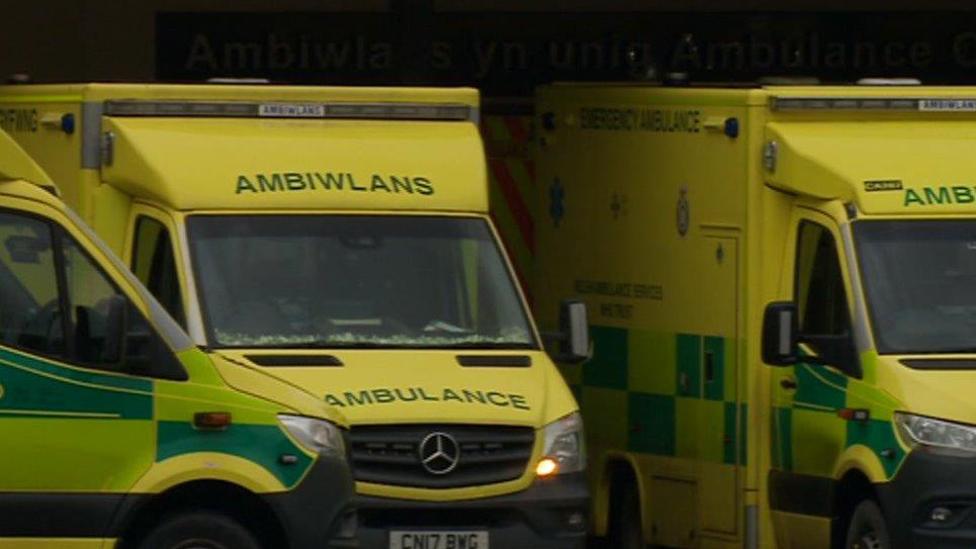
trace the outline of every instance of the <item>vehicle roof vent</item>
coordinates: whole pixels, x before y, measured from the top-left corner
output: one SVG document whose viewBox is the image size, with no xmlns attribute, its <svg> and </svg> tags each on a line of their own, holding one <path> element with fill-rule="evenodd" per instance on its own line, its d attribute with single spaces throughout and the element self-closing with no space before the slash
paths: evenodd
<svg viewBox="0 0 976 549">
<path fill-rule="evenodd" d="M 869 86 L 919 86 L 923 83 L 917 78 L 882 78 L 870 77 L 868 78 L 862 78 L 856 81 L 856 85 Z"/>
</svg>

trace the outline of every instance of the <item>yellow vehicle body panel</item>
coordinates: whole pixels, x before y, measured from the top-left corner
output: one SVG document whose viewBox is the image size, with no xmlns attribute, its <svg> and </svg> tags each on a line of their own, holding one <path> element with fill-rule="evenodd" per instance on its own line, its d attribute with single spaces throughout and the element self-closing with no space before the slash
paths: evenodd
<svg viewBox="0 0 976 549">
<path fill-rule="evenodd" d="M 402 421 L 413 423 L 432 423 L 450 417 L 473 423 L 497 423 L 528 426 L 538 426 L 552 422 L 566 414 L 566 408 L 572 405 L 572 395 L 563 384 L 555 368 L 546 364 L 542 352 L 527 353 L 533 362 L 543 363 L 542 367 L 504 376 L 491 369 L 457 371 L 457 351 L 425 350 L 343 350 L 329 352 L 346 366 L 340 370 L 324 374 L 321 369 L 292 367 L 287 370 L 270 370 L 271 374 L 322 395 L 327 403 L 339 409 L 345 417 L 357 423 L 372 424 Z M 277 355 L 262 351 L 236 352 L 227 350 L 220 353 L 236 362 L 245 363 L 248 355 L 253 358 Z M 374 393 L 373 404 L 358 404 L 359 393 L 364 391 Z M 394 370 L 387 367 L 391 363 L 404 365 Z M 483 356 L 506 356 L 505 353 L 494 352 Z M 386 393 L 393 393 L 395 400 L 385 398 Z"/>
<path fill-rule="evenodd" d="M 38 166 L 36 162 L 27 155 L 21 149 L 6 132 L 0 132 L 0 161 L 4 162 L 0 168 L 0 179 L 30 181 L 42 186 L 54 186 L 47 174 Z"/>
<path fill-rule="evenodd" d="M 123 118 L 107 121 L 103 128 L 116 134 L 115 160 L 102 172 L 102 180 L 128 195 L 179 210 L 224 209 L 253 210 L 269 209 L 428 210 L 487 212 L 487 185 L 469 185 L 471 181 L 485 181 L 485 167 L 475 125 L 444 122 L 336 121 L 305 121 L 246 119 L 179 119 Z M 436 164 L 429 161 L 430 150 L 442 156 Z"/>
<path fill-rule="evenodd" d="M 286 487 L 276 478 L 266 470 L 249 461 L 236 456 L 211 452 L 197 452 L 168 459 L 155 465 L 133 485 L 132 490 L 139 493 L 160 493 L 185 483 L 201 480 L 219 480 L 243 487 L 255 493 L 271 493 L 285 491 Z"/>
<path fill-rule="evenodd" d="M 665 88 L 642 85 L 560 84 L 539 88 L 536 99 L 538 137 L 534 155 L 537 170 L 535 275 L 531 290 L 542 327 L 556 327 L 555 303 L 571 297 L 588 303 L 595 355 L 586 365 L 561 368 L 579 400 L 588 427 L 594 530 L 602 536 L 610 526 L 615 477 L 630 470 L 639 489 L 645 542 L 679 547 L 736 546 L 825 547 L 836 524 L 824 510 L 796 512 L 807 503 L 788 496 L 818 485 L 844 487 L 856 477 L 880 487 L 894 478 L 910 450 L 893 425 L 894 412 L 902 411 L 976 424 L 972 372 L 911 370 L 898 362 L 907 358 L 876 353 L 851 233 L 855 219 L 969 219 L 976 211 L 976 171 L 968 159 L 976 133 L 976 88 L 775 87 L 746 89 Z M 863 375 L 850 377 L 834 367 L 802 363 L 783 369 L 763 365 L 760 350 L 762 314 L 768 302 L 804 299 L 809 281 L 794 282 L 795 273 L 809 271 L 814 255 L 797 255 L 800 227 L 821 225 L 835 245 Z M 806 483 L 783 492 L 784 481 Z M 849 420 L 855 410 L 868 420 Z"/>
<path fill-rule="evenodd" d="M 959 120 L 899 120 L 897 124 L 850 124 L 839 133 L 836 121 L 810 122 L 775 122 L 768 125 L 769 136 L 780 144 L 782 162 L 768 183 L 784 190 L 824 199 L 844 202 L 855 201 L 864 214 L 918 214 L 924 209 L 926 214 L 957 214 L 970 212 L 975 201 L 973 188 L 959 183 L 975 179 L 976 168 L 955 161 L 968 154 L 973 133 L 972 125 Z M 902 183 L 902 192 L 878 192 L 876 186 L 896 178 Z M 879 170 L 878 157 L 885 157 L 884 167 Z M 930 160 L 925 162 L 917 162 L 920 155 Z"/>
</svg>

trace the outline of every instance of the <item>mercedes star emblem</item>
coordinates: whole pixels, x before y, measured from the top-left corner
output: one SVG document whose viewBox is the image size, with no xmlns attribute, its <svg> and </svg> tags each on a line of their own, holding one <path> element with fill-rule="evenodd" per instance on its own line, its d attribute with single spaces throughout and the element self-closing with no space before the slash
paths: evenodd
<svg viewBox="0 0 976 549">
<path fill-rule="evenodd" d="M 450 473 L 458 466 L 460 455 L 460 448 L 453 436 L 443 432 L 435 432 L 426 436 L 421 442 L 419 448 L 421 463 L 425 470 L 434 475 L 444 475 Z"/>
</svg>

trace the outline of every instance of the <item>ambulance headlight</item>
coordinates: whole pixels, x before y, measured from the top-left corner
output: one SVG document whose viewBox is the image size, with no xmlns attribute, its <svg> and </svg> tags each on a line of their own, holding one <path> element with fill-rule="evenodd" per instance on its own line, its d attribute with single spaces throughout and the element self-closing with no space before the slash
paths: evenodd
<svg viewBox="0 0 976 549">
<path fill-rule="evenodd" d="M 904 413 L 894 413 L 895 422 L 904 441 L 913 448 L 921 446 L 926 448 L 971 453 L 976 454 L 976 427 L 927 417 Z"/>
<path fill-rule="evenodd" d="M 339 457 L 344 459 L 346 455 L 344 438 L 341 429 L 332 423 L 324 420 L 301 416 L 287 415 L 281 414 L 278 418 L 283 427 L 305 448 L 316 453 Z"/>
<path fill-rule="evenodd" d="M 544 453 L 537 468 L 537 476 L 548 476 L 565 473 L 582 472 L 585 468 L 585 454 L 583 424 L 582 418 L 579 412 L 574 412 L 544 427 Z"/>
</svg>

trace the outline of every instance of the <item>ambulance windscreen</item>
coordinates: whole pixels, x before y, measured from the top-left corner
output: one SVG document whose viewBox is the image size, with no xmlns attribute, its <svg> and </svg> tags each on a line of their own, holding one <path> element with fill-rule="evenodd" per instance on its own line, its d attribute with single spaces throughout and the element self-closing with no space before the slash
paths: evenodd
<svg viewBox="0 0 976 549">
<path fill-rule="evenodd" d="M 882 354 L 931 354 L 976 353 L 976 222 L 947 220 L 902 220 L 896 221 L 862 220 L 853 224 L 863 286 L 865 290 L 877 349 Z"/>
<path fill-rule="evenodd" d="M 523 349 L 536 347 L 525 310 L 487 223 L 480 218 L 418 216 L 318 215 L 194 215 L 187 222 L 195 277 L 210 345 L 221 348 L 450 348 Z"/>
</svg>

